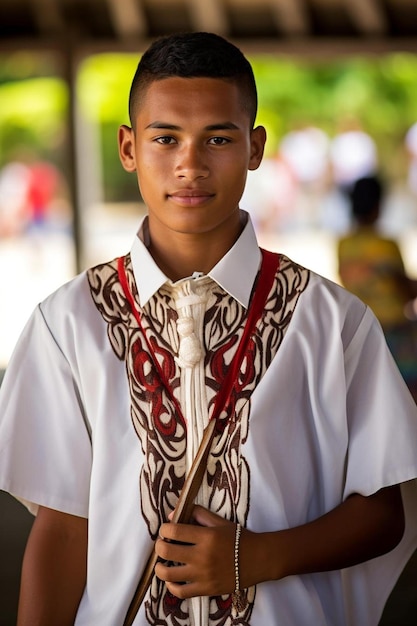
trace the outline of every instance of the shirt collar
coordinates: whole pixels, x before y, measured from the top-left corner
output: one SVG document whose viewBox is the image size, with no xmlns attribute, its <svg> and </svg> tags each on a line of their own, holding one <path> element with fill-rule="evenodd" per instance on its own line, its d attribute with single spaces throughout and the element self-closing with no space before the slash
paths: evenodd
<svg viewBox="0 0 417 626">
<path fill-rule="evenodd" d="M 240 236 L 233 246 L 207 275 L 247 309 L 253 285 L 260 266 L 261 254 L 250 217 L 246 212 L 242 211 L 242 215 L 247 216 L 247 222 Z M 140 305 L 143 307 L 156 292 L 166 283 L 172 283 L 169 279 L 156 264 L 148 249 L 149 237 L 147 215 L 141 222 L 131 250 L 131 255 L 133 270 L 138 291 Z"/>
</svg>

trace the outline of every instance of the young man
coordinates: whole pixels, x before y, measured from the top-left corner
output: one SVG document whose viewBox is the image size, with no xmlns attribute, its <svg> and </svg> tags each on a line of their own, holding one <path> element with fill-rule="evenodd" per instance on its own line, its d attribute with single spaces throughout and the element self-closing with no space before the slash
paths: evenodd
<svg viewBox="0 0 417 626">
<path fill-rule="evenodd" d="M 251 67 L 238 49 L 215 34 L 198 33 L 176 35 L 156 41 L 141 59 L 130 92 L 131 129 L 123 125 L 119 133 L 120 158 L 127 172 L 135 172 L 148 211 L 128 256 L 88 270 L 47 298 L 34 312 L 12 358 L 2 388 L 0 440 L 0 486 L 22 500 L 37 515 L 24 557 L 18 625 L 118 625 L 122 623 L 154 542 L 160 562 L 133 624 L 291 626 L 376 624 L 396 577 L 417 543 L 407 491 L 412 492 L 417 471 L 417 410 L 388 352 L 379 325 L 365 305 L 344 290 L 282 256 L 260 253 L 249 217 L 238 208 L 248 171 L 260 165 L 266 136 L 263 127 L 255 127 L 256 91 Z M 169 521 L 209 420 L 216 419 L 216 430 L 190 525 Z M 241 362 L 235 361 L 242 341 L 246 341 Z M 401 488 L 407 519 L 405 532 Z"/>
</svg>

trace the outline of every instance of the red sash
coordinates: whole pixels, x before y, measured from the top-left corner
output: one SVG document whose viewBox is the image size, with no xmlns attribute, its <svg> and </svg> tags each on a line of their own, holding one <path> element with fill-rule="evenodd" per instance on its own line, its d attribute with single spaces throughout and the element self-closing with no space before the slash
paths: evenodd
<svg viewBox="0 0 417 626">
<path fill-rule="evenodd" d="M 262 260 L 261 267 L 255 282 L 255 288 L 251 298 L 244 330 L 235 354 L 229 367 L 226 376 L 216 397 L 211 419 L 218 420 L 223 408 L 226 407 L 243 361 L 251 335 L 255 332 L 255 327 L 263 312 L 277 272 L 279 268 L 280 255 L 262 249 Z M 125 266 L 125 257 L 119 257 L 118 262 L 118 274 L 120 282 L 133 314 L 142 332 L 148 347 L 149 352 L 163 384 L 171 398 L 181 419 L 185 423 L 180 406 L 159 363 L 141 320 L 141 315 L 128 283 Z"/>
</svg>

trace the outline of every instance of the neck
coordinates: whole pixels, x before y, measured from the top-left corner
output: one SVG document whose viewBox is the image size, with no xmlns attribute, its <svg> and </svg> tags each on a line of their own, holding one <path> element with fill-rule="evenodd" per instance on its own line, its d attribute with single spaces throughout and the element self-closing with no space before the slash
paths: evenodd
<svg viewBox="0 0 417 626">
<path fill-rule="evenodd" d="M 168 241 L 161 241 L 150 233 L 150 241 L 149 250 L 155 261 L 162 271 L 174 282 L 192 275 L 196 271 L 206 274 L 218 263 L 234 244 L 242 231 L 243 225 L 239 223 L 235 229 L 226 232 L 218 233 L 213 237 L 203 233 L 199 235 L 179 233 Z"/>
</svg>

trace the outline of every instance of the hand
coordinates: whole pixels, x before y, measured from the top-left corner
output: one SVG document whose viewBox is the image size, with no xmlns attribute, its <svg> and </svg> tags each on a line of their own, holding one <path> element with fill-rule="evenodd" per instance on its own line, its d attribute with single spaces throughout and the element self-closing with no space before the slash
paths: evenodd
<svg viewBox="0 0 417 626">
<path fill-rule="evenodd" d="M 160 579 L 165 581 L 168 589 L 172 594 L 181 599 L 197 596 L 214 596 L 233 593 L 235 585 L 234 552 L 236 524 L 224 519 L 200 506 L 195 506 L 193 513 L 193 524 L 184 524 L 164 523 L 160 529 L 160 538 L 156 541 L 155 548 L 157 554 L 162 560 L 176 563 L 175 565 L 158 562 L 155 568 L 155 573 Z M 244 534 L 250 531 L 242 530 L 241 542 Z"/>
</svg>

